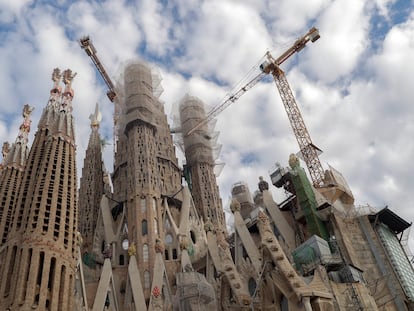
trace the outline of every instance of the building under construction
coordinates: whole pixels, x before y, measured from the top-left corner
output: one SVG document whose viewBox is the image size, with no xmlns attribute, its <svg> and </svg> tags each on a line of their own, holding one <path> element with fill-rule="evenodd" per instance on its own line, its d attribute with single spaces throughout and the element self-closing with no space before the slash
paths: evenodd
<svg viewBox="0 0 414 311">
<path fill-rule="evenodd" d="M 214 171 L 219 147 L 216 142 L 217 135 L 210 123 L 204 122 L 208 116 L 201 99 L 188 95 L 181 100 L 174 131 L 168 123 L 163 104 L 160 100 L 161 78 L 153 67 L 137 60 L 126 65 L 111 94 L 116 107 L 115 124 L 114 166 L 111 173 L 104 168 L 102 157 L 102 142 L 99 132 L 101 119 L 98 106 L 91 116 L 91 131 L 78 192 L 76 177 L 74 123 L 71 113 L 74 93 L 70 85 L 74 76 L 70 71 L 54 71 L 50 98 L 44 110 L 32 145 L 29 150 L 27 139 L 30 128 L 30 107 L 25 107 L 22 125 L 16 143 L 4 146 L 0 177 L 0 310 L 61 310 L 70 311 L 135 310 L 270 310 L 289 311 L 389 310 L 393 311 L 414 310 L 414 271 L 405 244 L 411 224 L 388 208 L 377 210 L 367 207 L 355 207 L 352 193 L 342 175 L 331 167 L 323 172 L 322 182 L 310 181 L 296 156 L 290 155 L 288 166 L 277 166 L 266 179 L 258 175 L 258 188 L 252 194 L 246 183 L 236 181 L 232 189 L 231 211 L 234 219 L 234 231 L 228 231 Z M 279 188 L 289 195 L 284 202 L 274 202 L 269 187 Z M 183 147 L 186 160 L 183 165 L 177 160 L 173 134 Z M 64 90 L 59 84 L 62 78 L 65 85 Z"/>
</svg>

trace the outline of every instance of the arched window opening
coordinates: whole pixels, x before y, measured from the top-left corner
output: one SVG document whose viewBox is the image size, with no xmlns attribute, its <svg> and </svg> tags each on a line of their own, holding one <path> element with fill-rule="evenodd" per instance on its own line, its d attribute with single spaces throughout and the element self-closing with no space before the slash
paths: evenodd
<svg viewBox="0 0 414 311">
<path fill-rule="evenodd" d="M 156 217 L 157 217 L 157 206 L 156 199 L 154 198 L 152 198 L 152 202 L 153 216 Z"/>
<path fill-rule="evenodd" d="M 105 240 L 102 240 L 101 247 L 101 252 L 103 253 L 105 251 L 105 247 L 106 245 Z"/>
<path fill-rule="evenodd" d="M 149 253 L 148 244 L 144 244 L 143 247 L 143 260 L 144 262 L 148 262 L 149 257 Z"/>
<path fill-rule="evenodd" d="M 126 290 L 126 283 L 124 279 L 121 283 L 120 288 L 120 292 L 121 294 L 125 294 Z"/>
<path fill-rule="evenodd" d="M 141 212 L 146 212 L 146 201 L 145 197 L 141 197 L 140 203 L 141 207 Z"/>
<path fill-rule="evenodd" d="M 148 225 L 146 220 L 143 220 L 142 223 L 142 234 L 143 236 L 147 235 L 148 231 Z"/>
<path fill-rule="evenodd" d="M 256 289 L 256 281 L 251 277 L 248 281 L 248 289 L 251 296 L 253 297 L 255 293 Z"/>
<path fill-rule="evenodd" d="M 194 244 L 196 244 L 196 236 L 193 230 L 190 231 L 190 236 L 193 243 Z"/>
<path fill-rule="evenodd" d="M 288 299 L 284 296 L 282 296 L 280 303 L 280 310 L 283 311 L 289 311 L 289 307 L 288 304 L 289 306 Z"/>
<path fill-rule="evenodd" d="M 149 289 L 150 287 L 150 272 L 146 270 L 144 273 L 144 287 L 145 289 Z"/>
<path fill-rule="evenodd" d="M 172 235 L 168 233 L 165 237 L 165 244 L 168 246 L 172 245 L 173 239 Z"/>
<path fill-rule="evenodd" d="M 154 227 L 154 231 L 155 235 L 158 235 L 158 220 L 154 218 L 153 223 Z"/>
</svg>

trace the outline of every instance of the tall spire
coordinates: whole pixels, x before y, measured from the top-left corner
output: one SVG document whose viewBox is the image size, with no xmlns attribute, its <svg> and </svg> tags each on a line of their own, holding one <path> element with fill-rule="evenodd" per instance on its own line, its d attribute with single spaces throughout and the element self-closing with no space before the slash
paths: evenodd
<svg viewBox="0 0 414 311">
<path fill-rule="evenodd" d="M 34 108 L 26 104 L 23 109 L 22 115 L 24 119 L 22 123 L 19 128 L 19 133 L 16 139 L 15 143 L 12 147 L 8 155 L 8 162 L 12 165 L 24 166 L 26 160 L 28 155 L 28 149 L 27 145 L 28 141 L 28 137 L 30 130 L 31 122 L 31 115 Z M 9 165 L 9 163 L 4 164 Z"/>
<path fill-rule="evenodd" d="M 5 161 L 10 150 L 10 143 L 7 141 L 6 140 L 3 144 L 1 154 L 2 152 L 2 163 L 0 163 L 0 175 L 3 170 L 5 163 Z"/>
<path fill-rule="evenodd" d="M 163 241 L 165 237 L 163 225 L 163 198 L 172 197 L 179 193 L 181 188 L 181 172 L 178 166 L 173 143 L 163 105 L 158 96 L 160 78 L 150 66 L 142 62 L 136 62 L 126 65 L 124 72 L 124 78 L 119 89 L 124 91 L 121 95 L 124 112 L 121 116 L 121 121 L 119 140 L 115 157 L 113 180 L 115 199 L 127 206 L 128 239 L 138 250 L 135 258 L 140 269 L 141 277 L 144 282 L 145 299 L 149 299 L 150 294 L 150 283 L 154 276 L 155 262 L 156 255 L 155 244 L 156 239 Z"/>
<path fill-rule="evenodd" d="M 98 103 L 96 103 L 95 111 L 93 115 L 92 113 L 89 118 L 91 121 L 91 128 L 99 128 L 102 117 L 101 112 L 100 112 Z"/>
<path fill-rule="evenodd" d="M 34 108 L 26 104 L 23 109 L 23 121 L 20 126 L 18 135 L 15 143 L 10 148 L 8 143 L 3 144 L 3 164 L 2 162 L 3 171 L 0 177 L 0 201 L 2 205 L 0 208 L 0 246 L 5 243 L 12 224 L 12 217 L 17 197 L 16 194 L 19 191 L 23 172 L 26 162 L 28 154 L 28 149 L 27 145 L 31 122 L 30 116 Z"/>
<path fill-rule="evenodd" d="M 48 102 L 48 106 L 55 108 L 60 97 L 61 96 L 62 88 L 59 84 L 62 76 L 59 68 L 55 68 L 53 71 L 52 76 L 53 86 L 51 90 L 50 91 L 50 97 Z"/>
<path fill-rule="evenodd" d="M 71 73 L 73 72 L 69 69 L 68 69 L 63 72 L 63 81 L 65 85 L 65 89 L 62 95 L 62 99 L 60 107 L 60 111 L 67 111 L 71 112 L 72 111 L 72 107 L 71 103 L 74 96 L 74 92 L 72 88 L 71 87 L 72 82 L 77 73 Z"/>
<path fill-rule="evenodd" d="M 197 206 L 198 212 L 202 217 L 204 221 L 210 220 L 214 225 L 227 232 L 225 217 L 214 170 L 215 160 L 213 147 L 215 139 L 212 136 L 212 130 L 211 131 L 206 124 L 190 135 L 185 135 L 183 138 L 185 153 L 187 163 L 184 171 L 190 184 L 195 205 Z M 182 100 L 180 104 L 180 117 L 182 132 L 187 134 L 194 125 L 201 120 L 205 119 L 206 115 L 203 102 L 196 97 L 186 95 Z"/>
<path fill-rule="evenodd" d="M 74 92 L 70 86 L 75 75 L 71 71 L 66 69 L 61 77 L 59 69 L 54 69 L 52 76 L 53 85 L 48 103 L 43 112 L 27 162 L 19 193 L 15 193 L 17 200 L 10 233 L 6 243 L 7 251 L 3 259 L 8 268 L 0 272 L 0 310 L 7 308 L 25 310 L 36 308 L 44 310 L 56 310 L 60 305 L 62 310 L 73 310 L 71 293 L 74 289 L 74 278 L 76 262 L 77 197 L 77 188 L 75 142 L 72 113 L 72 100 Z M 21 128 L 20 141 L 24 142 L 30 123 L 26 122 Z M 59 82 L 62 76 L 65 88 L 62 94 Z"/>
<path fill-rule="evenodd" d="M 79 225 L 79 232 L 81 233 L 83 240 L 83 253 L 89 253 L 92 249 L 95 230 L 98 220 L 101 199 L 104 192 L 104 167 L 102 157 L 102 144 L 100 135 L 98 130 L 101 119 L 101 115 L 98 104 L 96 104 L 95 113 L 90 115 L 91 125 L 91 131 L 84 161 L 84 165 L 82 171 L 82 176 L 80 180 L 79 197 L 79 215 L 78 219 Z"/>
<path fill-rule="evenodd" d="M 73 72 L 69 69 L 62 72 L 62 79 L 65 85 L 65 88 L 62 94 L 61 99 L 59 103 L 58 109 L 57 128 L 59 135 L 65 139 L 74 140 L 74 128 L 73 119 L 71 113 L 73 109 L 72 104 L 72 100 L 74 96 L 74 92 L 71 86 L 76 73 L 71 73 Z"/>
<path fill-rule="evenodd" d="M 59 86 L 60 80 L 62 76 L 59 68 L 55 68 L 52 73 L 52 80 L 54 83 L 54 88 L 53 86 L 52 90 L 58 90 L 60 94 L 61 90 L 61 86 Z"/>
<path fill-rule="evenodd" d="M 19 129 L 19 134 L 16 143 L 22 143 L 27 144 L 28 138 L 28 134 L 30 131 L 31 120 L 30 118 L 31 114 L 34 109 L 34 107 L 32 107 L 27 104 L 26 104 L 23 109 L 22 115 L 24 119 L 24 120 Z"/>
</svg>

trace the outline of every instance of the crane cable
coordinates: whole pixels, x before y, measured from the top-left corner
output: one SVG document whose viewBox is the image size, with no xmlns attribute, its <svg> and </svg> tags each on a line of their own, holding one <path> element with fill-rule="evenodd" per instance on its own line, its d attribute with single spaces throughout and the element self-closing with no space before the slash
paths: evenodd
<svg viewBox="0 0 414 311">
<path fill-rule="evenodd" d="M 233 103 L 239 99 L 245 92 L 252 88 L 268 74 L 261 71 L 258 74 L 254 72 L 257 71 L 260 65 L 266 57 L 266 53 L 249 71 L 236 85 L 223 99 L 219 104 L 215 106 L 209 111 L 204 119 L 194 127 L 184 134 L 184 136 L 188 136 L 207 123 Z M 247 83 L 244 81 L 248 81 Z M 251 78 L 249 77 L 254 76 Z"/>
</svg>

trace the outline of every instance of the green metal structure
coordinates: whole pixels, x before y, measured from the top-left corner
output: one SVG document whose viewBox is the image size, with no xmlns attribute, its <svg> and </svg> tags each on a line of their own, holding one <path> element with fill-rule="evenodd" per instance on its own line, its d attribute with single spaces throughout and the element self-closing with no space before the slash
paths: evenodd
<svg viewBox="0 0 414 311">
<path fill-rule="evenodd" d="M 327 241 L 329 241 L 329 234 L 325 225 L 319 217 L 318 217 L 316 209 L 317 205 L 315 195 L 313 191 L 312 186 L 306 174 L 304 169 L 299 165 L 299 160 L 295 155 L 291 155 L 289 160 L 289 164 L 291 168 L 290 174 L 291 180 L 293 184 L 299 204 L 304 214 L 307 224 L 307 228 L 311 235 L 315 234 Z"/>
</svg>

